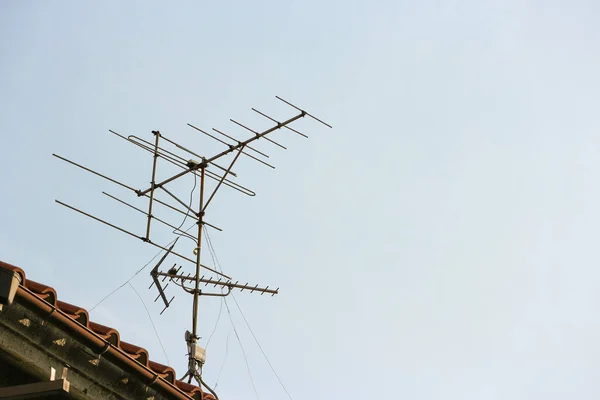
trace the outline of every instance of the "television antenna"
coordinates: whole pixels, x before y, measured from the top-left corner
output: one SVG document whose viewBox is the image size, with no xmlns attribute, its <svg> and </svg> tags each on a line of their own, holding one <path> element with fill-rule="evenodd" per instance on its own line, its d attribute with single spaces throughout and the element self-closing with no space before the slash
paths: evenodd
<svg viewBox="0 0 600 400">
<path fill-rule="evenodd" d="M 124 136 L 112 130 L 109 132 L 152 154 L 153 160 L 150 186 L 143 189 L 137 189 L 54 153 L 57 158 L 111 182 L 134 193 L 139 198 L 144 197 L 148 202 L 147 210 L 140 209 L 106 192 L 102 194 L 145 215 L 146 219 L 146 229 L 142 235 L 134 233 L 63 202 L 54 200 L 59 204 L 160 249 L 166 251 L 150 273 L 152 280 L 150 287 L 155 286 L 158 292 L 156 300 L 161 299 L 164 305 L 161 314 L 170 306 L 175 297 L 167 298 L 166 291 L 169 282 L 174 283 L 193 297 L 191 331 L 186 331 L 185 338 L 188 350 L 188 369 L 182 380 L 188 379 L 188 384 L 194 378 L 200 386 L 204 386 L 214 395 L 213 390 L 205 384 L 202 378 L 202 367 L 205 362 L 205 350 L 197 344 L 199 338 L 197 329 L 198 315 L 198 301 L 200 296 L 211 296 L 226 297 L 235 289 L 274 296 L 280 290 L 257 285 L 241 284 L 222 272 L 202 264 L 201 259 L 202 254 L 203 230 L 207 227 L 221 231 L 222 229 L 208 222 L 205 217 L 207 209 L 222 186 L 227 186 L 245 195 L 254 196 L 255 192 L 233 180 L 238 176 L 232 169 L 242 155 L 274 170 L 274 166 L 264 160 L 270 156 L 254 147 L 254 142 L 263 139 L 282 149 L 286 147 L 267 136 L 282 128 L 306 138 L 305 134 L 291 127 L 292 123 L 304 117 L 308 117 L 330 128 L 329 124 L 276 95 L 277 99 L 295 109 L 298 113 L 288 119 L 280 121 L 254 108 L 254 112 L 275 124 L 263 131 L 258 131 L 232 119 L 229 121 L 253 134 L 248 139 L 240 140 L 220 130 L 214 129 L 210 133 L 188 123 L 188 126 L 225 145 L 225 149 L 209 157 L 202 156 L 157 131 L 152 131 L 154 141 L 149 141 L 133 135 Z M 199 205 L 197 209 L 191 209 L 192 203 L 188 204 L 167 188 L 167 185 L 189 174 L 193 174 L 200 179 L 199 192 Z M 156 216 L 154 212 L 156 204 L 194 219 L 197 230 L 195 236 Z M 157 243 L 151 239 L 151 228 L 154 222 L 170 227 L 177 238 L 166 246 Z M 157 182 L 158 159 L 176 166 L 183 171 Z M 193 272 L 185 274 L 181 272 L 182 266 L 176 263 L 166 271 L 159 269 L 169 255 L 175 256 L 181 261 L 193 264 L 195 268 Z M 191 239 L 195 242 L 192 258 L 173 250 L 180 237 Z M 207 178 L 216 181 L 216 185 L 209 194 L 206 185 Z M 179 204 L 178 206 L 156 197 L 159 192 Z M 228 155 L 234 156 L 228 165 L 222 163 Z M 203 291 L 209 285 L 221 291 Z M 203 276 L 203 270 L 208 271 L 216 276 Z M 167 143 L 171 150 L 167 149 L 163 143 Z M 165 279 L 169 281 L 163 286 Z"/>
</svg>

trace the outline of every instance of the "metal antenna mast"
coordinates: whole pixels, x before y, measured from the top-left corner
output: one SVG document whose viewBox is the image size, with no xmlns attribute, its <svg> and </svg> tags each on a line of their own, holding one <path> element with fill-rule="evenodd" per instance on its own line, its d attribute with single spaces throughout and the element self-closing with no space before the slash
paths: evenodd
<svg viewBox="0 0 600 400">
<path fill-rule="evenodd" d="M 205 361 L 205 351 L 198 344 L 198 302 L 200 296 L 227 296 L 235 289 L 274 295 L 278 293 L 278 289 L 234 282 L 231 277 L 201 263 L 204 226 L 221 231 L 218 227 L 206 221 L 206 210 L 222 186 L 227 186 L 249 196 L 256 195 L 253 191 L 235 182 L 237 175 L 232 169 L 242 154 L 270 168 L 276 168 L 264 160 L 268 155 L 252 146 L 256 141 L 263 139 L 283 149 L 287 148 L 267 136 L 283 128 L 306 138 L 308 136 L 289 126 L 295 121 L 307 116 L 331 129 L 330 125 L 276 95 L 278 100 L 297 110 L 297 114 L 281 122 L 256 109 L 251 109 L 275 124 L 263 131 L 257 131 L 231 119 L 234 124 L 252 133 L 252 136 L 244 140 L 239 140 L 220 130 L 212 129 L 219 137 L 188 123 L 188 126 L 225 145 L 225 149 L 210 157 L 201 156 L 184 146 L 166 137 L 158 131 L 151 131 L 154 137 L 152 142 L 131 135 L 126 137 L 112 130 L 110 132 L 152 154 L 153 160 L 150 186 L 144 189 L 136 189 L 132 187 L 58 155 L 52 154 L 62 160 L 103 178 L 148 200 L 147 211 L 130 204 L 110 194 L 103 192 L 108 197 L 137 211 L 146 217 L 145 231 L 143 235 L 138 235 L 58 200 L 56 202 L 75 211 L 165 251 L 164 255 L 151 271 L 152 283 L 150 287 L 155 286 L 159 292 L 155 302 L 160 298 L 164 304 L 161 314 L 169 307 L 175 296 L 168 300 L 165 291 L 169 282 L 174 283 L 193 296 L 192 311 L 192 330 L 186 332 L 185 338 L 188 349 L 188 370 L 182 379 L 195 380 L 212 391 L 202 380 L 201 375 L 202 367 Z M 200 179 L 198 208 L 194 210 L 165 186 L 191 173 Z M 195 220 L 197 232 L 193 235 L 156 216 L 155 209 L 159 205 Z M 163 246 L 151 240 L 151 228 L 153 221 L 157 222 L 172 229 L 178 237 L 168 245 Z M 175 264 L 166 272 L 158 269 L 170 254 L 194 265 L 194 272 L 186 274 L 180 273 L 182 266 Z M 178 167 L 182 171 L 157 182 L 158 159 L 160 159 Z M 196 243 L 193 249 L 194 259 L 173 251 L 180 237 L 191 239 Z M 221 288 L 220 292 L 202 291 L 201 284 L 205 287 L 209 285 Z M 176 202 L 178 206 L 158 198 L 157 193 L 164 194 Z M 216 185 L 210 192 L 206 185 L 207 179 L 215 181 Z M 202 269 L 215 273 L 217 277 L 205 277 L 202 273 Z M 225 166 L 220 163 L 229 154 L 234 158 Z M 167 150 L 163 142 L 170 146 L 172 150 Z M 189 159 L 190 155 L 198 159 Z M 168 279 L 167 285 L 161 285 Z"/>
</svg>

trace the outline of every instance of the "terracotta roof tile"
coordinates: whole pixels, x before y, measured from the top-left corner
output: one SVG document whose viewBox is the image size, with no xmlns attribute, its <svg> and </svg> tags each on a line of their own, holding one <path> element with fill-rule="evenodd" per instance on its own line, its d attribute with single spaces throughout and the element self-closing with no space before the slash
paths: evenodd
<svg viewBox="0 0 600 400">
<path fill-rule="evenodd" d="M 176 386 L 182 390 L 192 395 L 197 393 L 201 393 L 201 389 L 193 385 L 187 383 L 183 381 L 177 380 L 176 382 Z M 204 394 L 204 399 L 214 398 L 210 395 Z"/>
<path fill-rule="evenodd" d="M 119 347 L 120 341 L 119 332 L 112 328 L 90 321 L 88 327 L 93 331 L 104 338 L 108 342 L 114 346 Z"/>
<path fill-rule="evenodd" d="M 26 278 L 24 270 L 20 268 L 4 262 L 0 261 L 0 268 L 11 270 L 19 273 L 22 279 L 21 285 L 27 288 L 42 300 L 56 307 L 72 319 L 82 325 L 91 330 L 110 344 L 120 349 L 132 359 L 135 360 L 184 392 L 189 396 L 195 398 L 201 398 L 203 391 L 198 387 L 185 382 L 176 380 L 176 373 L 174 369 L 170 367 L 150 360 L 147 350 L 143 348 L 133 344 L 121 341 L 119 333 L 116 329 L 99 324 L 89 320 L 89 314 L 84 308 L 58 300 L 56 291 L 51 287 L 31 280 Z M 213 396 L 205 392 L 202 399 L 207 400 L 214 400 Z"/>
<path fill-rule="evenodd" d="M 22 282 L 22 285 L 26 287 L 51 305 L 56 306 L 57 296 L 56 291 L 52 287 L 27 279 Z"/>
<path fill-rule="evenodd" d="M 158 373 L 165 379 L 174 384 L 176 379 L 176 374 L 173 368 L 169 367 L 153 361 L 149 361 L 149 365 L 152 370 Z"/>
<path fill-rule="evenodd" d="M 143 365 L 148 366 L 149 359 L 148 352 L 144 349 L 138 346 L 122 341 L 121 340 L 120 346 L 125 352 L 137 361 Z M 155 372 L 157 371 L 153 369 Z"/>
<path fill-rule="evenodd" d="M 89 317 L 88 312 L 84 309 L 80 307 L 58 300 L 57 305 L 62 311 L 66 313 L 82 325 L 84 326 L 88 326 Z"/>
<path fill-rule="evenodd" d="M 21 278 L 21 282 L 23 282 L 26 280 L 25 273 L 21 268 L 17 267 L 7 263 L 0 261 L 0 268 L 3 268 L 14 271 L 20 274 Z"/>
</svg>

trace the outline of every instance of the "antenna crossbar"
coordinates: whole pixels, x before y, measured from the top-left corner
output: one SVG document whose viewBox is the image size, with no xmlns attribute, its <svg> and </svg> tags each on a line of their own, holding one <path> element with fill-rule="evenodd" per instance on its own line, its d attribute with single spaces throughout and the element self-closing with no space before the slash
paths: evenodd
<svg viewBox="0 0 600 400">
<path fill-rule="evenodd" d="M 167 138 L 163 135 L 161 135 L 162 138 L 173 145 L 182 150 L 192 155 L 193 155 L 199 159 L 203 159 L 205 158 L 201 156 L 196 153 L 177 143 Z M 221 170 L 226 172 L 226 168 L 213 162 L 207 162 Z M 237 173 L 231 172 L 230 174 L 235 177 L 237 177 Z"/>
<path fill-rule="evenodd" d="M 212 128 L 214 131 L 232 140 L 237 143 L 239 143 L 241 142 L 237 139 L 221 131 L 214 128 Z M 265 158 L 269 158 L 269 155 L 266 154 L 248 145 L 246 145 L 246 148 L 253 151 L 258 154 L 264 156 Z M 188 124 L 188 125 L 192 126 L 189 124 Z"/>
<path fill-rule="evenodd" d="M 203 158 L 201 163 L 193 167 L 186 171 L 184 171 L 162 181 L 154 186 L 156 187 L 160 187 L 169 183 L 185 175 L 191 171 L 203 168 L 208 164 L 228 154 L 233 152 L 254 141 L 264 137 L 268 134 L 289 124 L 305 116 L 306 112 L 302 111 L 301 113 L 260 133 L 258 133 L 253 137 L 230 147 L 231 148 L 225 150 L 210 158 Z M 142 196 L 151 191 L 153 188 L 149 188 L 142 191 L 138 192 L 138 196 Z"/>
<path fill-rule="evenodd" d="M 276 98 L 292 107 L 313 119 L 330 128 L 332 128 L 332 126 L 328 124 L 316 117 L 310 114 L 296 106 L 289 102 L 278 96 L 275 96 Z"/>
<path fill-rule="evenodd" d="M 275 169 L 276 168 L 272 165 L 250 154 L 246 152 L 241 153 L 252 159 L 260 163 L 273 169 Z M 253 148 L 247 146 L 245 147 L 253 150 L 259 154 L 260 154 L 266 157 L 270 157 L 269 156 Z M 223 135 L 227 137 L 229 137 L 228 135 L 221 131 L 216 129 L 217 128 L 212 128 L 212 130 Z M 206 134 L 209 136 L 212 137 L 214 136 Z M 234 139 L 236 141 L 240 144 L 240 142 Z M 232 145 L 226 144 L 230 147 Z M 200 131 L 204 133 L 206 132 L 202 131 Z"/>
<path fill-rule="evenodd" d="M 278 121 L 264 113 L 254 108 L 251 110 L 265 117 L 273 122 L 278 123 L 280 122 Z M 285 126 L 285 128 L 302 136 L 306 138 L 308 138 L 308 136 L 288 126 Z"/>
<path fill-rule="evenodd" d="M 255 135 L 259 135 L 259 132 L 255 131 L 240 123 L 232 119 L 230 119 L 231 122 L 255 134 Z M 264 139 L 272 143 L 285 150 L 288 148 L 276 142 L 265 136 Z"/>
<path fill-rule="evenodd" d="M 188 123 L 188 127 L 189 126 L 196 130 L 217 141 L 231 148 L 233 145 L 212 135 L 209 133 L 193 125 Z M 269 164 L 262 160 L 244 151 L 241 152 L 248 157 L 265 165 L 273 169 L 275 169 L 274 165 Z M 212 130 L 240 144 L 241 142 L 234 138 L 215 128 L 212 128 Z M 253 148 L 246 145 L 245 147 L 252 150 L 261 155 L 268 158 L 269 156 Z"/>
<path fill-rule="evenodd" d="M 159 151 L 158 156 L 168 162 L 184 170 L 188 171 L 190 168 L 189 160 L 187 161 L 183 158 L 169 151 L 159 147 Z M 226 179 L 223 184 L 248 196 L 254 197 L 256 193 L 248 188 L 241 185 L 231 180 Z M 131 135 L 127 138 L 111 130 L 110 132 L 127 141 L 153 154 L 154 150 L 148 145 L 141 144 L 131 138 L 135 138 L 145 143 L 150 143 L 142 139 L 136 137 L 138 136 Z M 220 180 L 221 176 L 213 172 L 206 170 L 206 176 L 213 180 L 218 181 Z M 224 171 L 227 171 L 227 169 L 215 163 L 210 164 Z M 184 149 L 184 148 L 171 141 L 161 134 L 161 138 Z M 191 172 L 198 177 L 201 175 L 195 170 Z M 232 170 L 228 174 L 237 177 L 237 176 Z M 130 189 L 137 193 L 137 191 L 132 188 Z M 144 196 L 149 197 L 148 192 Z"/>
<path fill-rule="evenodd" d="M 170 224 L 163 220 L 153 215 L 152 214 L 151 218 L 173 229 L 183 235 L 191 239 L 195 240 L 196 238 L 190 234 L 171 224 Z M 149 215 L 141 209 L 134 206 L 110 194 L 103 191 L 102 194 L 103 194 L 112 199 L 137 211 L 147 216 Z"/>
<path fill-rule="evenodd" d="M 135 192 L 137 190 L 133 188 L 116 180 L 104 175 L 90 169 L 80 164 L 74 162 L 56 154 L 53 154 L 53 156 L 78 167 L 91 173 L 101 177 L 116 184 Z"/>
<path fill-rule="evenodd" d="M 137 235 L 133 233 L 115 225 L 74 207 L 62 202 L 56 199 L 55 202 L 70 209 L 86 216 L 111 227 L 122 232 L 139 239 L 151 245 L 166 251 L 168 249 L 151 241 L 142 236 Z M 231 280 L 231 277 L 217 271 L 204 265 L 200 264 L 200 268 L 201 267 L 226 278 Z M 189 258 L 178 253 L 171 251 L 171 253 L 189 262 L 196 264 L 196 261 Z"/>
</svg>

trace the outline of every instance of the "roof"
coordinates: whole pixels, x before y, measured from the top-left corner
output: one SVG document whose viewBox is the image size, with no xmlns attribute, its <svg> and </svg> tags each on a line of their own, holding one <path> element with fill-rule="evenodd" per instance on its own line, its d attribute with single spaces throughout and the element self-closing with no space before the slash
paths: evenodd
<svg viewBox="0 0 600 400">
<path fill-rule="evenodd" d="M 139 374 L 151 378 L 152 384 L 159 383 L 168 387 L 162 389 L 179 395 L 180 398 L 187 396 L 194 399 L 215 400 L 212 395 L 204 392 L 197 386 L 176 379 L 176 373 L 174 369 L 168 366 L 152 361 L 147 350 L 134 344 L 123 341 L 117 329 L 99 324 L 91 321 L 87 309 L 59 300 L 55 289 L 47 285 L 26 278 L 24 270 L 13 265 L 0 261 L 0 268 L 17 272 L 21 277 L 21 283 L 17 291 L 17 297 L 33 306 L 44 307 L 50 307 L 49 313 L 56 318 L 63 317 L 61 321 L 71 325 L 70 328 L 77 331 L 82 339 L 100 345 L 99 340 L 104 343 L 104 352 L 112 350 L 114 358 L 125 357 L 122 361 L 126 364 L 131 364 L 132 369 L 139 369 Z"/>
</svg>

